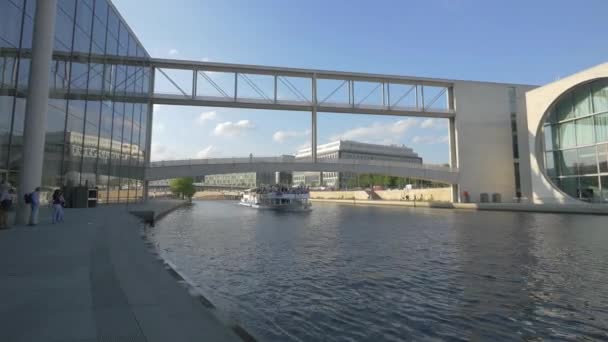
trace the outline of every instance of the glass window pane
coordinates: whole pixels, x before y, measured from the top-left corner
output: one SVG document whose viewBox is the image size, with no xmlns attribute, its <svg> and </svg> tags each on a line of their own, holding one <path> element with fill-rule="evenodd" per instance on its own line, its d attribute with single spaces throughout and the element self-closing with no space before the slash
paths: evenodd
<svg viewBox="0 0 608 342">
<path fill-rule="evenodd" d="M 19 73 L 17 83 L 18 81 L 18 88 L 23 89 L 27 88 L 29 80 L 30 63 L 30 59 L 24 58 L 20 58 L 19 63 Z"/>
<path fill-rule="evenodd" d="M 12 57 L 0 57 L 0 86 L 5 87 L 15 87 L 16 77 L 16 59 Z"/>
<path fill-rule="evenodd" d="M 599 179 L 598 176 L 593 176 L 591 177 L 582 177 L 579 179 L 580 185 L 580 198 L 585 201 L 590 202 L 599 202 L 600 198 Z"/>
<path fill-rule="evenodd" d="M 102 89 L 103 64 L 90 64 L 89 69 L 89 79 L 88 90 L 91 91 L 101 91 Z"/>
<path fill-rule="evenodd" d="M 554 149 L 553 144 L 553 130 L 552 132 L 553 127 L 550 125 L 547 125 L 543 126 L 543 133 L 545 140 L 545 150 L 550 151 Z"/>
<path fill-rule="evenodd" d="M 573 149 L 574 150 L 570 150 L 560 151 L 555 154 L 559 175 L 565 176 L 572 175 L 577 175 L 577 165 L 578 161 L 577 155 L 577 151 Z"/>
<path fill-rule="evenodd" d="M 84 63 L 78 63 L 72 62 L 71 66 L 70 81 L 71 90 L 86 90 L 88 74 L 88 65 Z"/>
<path fill-rule="evenodd" d="M 593 98 L 593 102 L 594 112 L 601 112 L 608 111 L 608 80 L 600 80 L 593 83 L 592 86 Z"/>
<path fill-rule="evenodd" d="M 602 176 L 601 178 L 600 176 L 602 189 L 601 196 L 602 200 L 604 203 L 608 203 L 608 176 Z"/>
<path fill-rule="evenodd" d="M 608 140 L 608 113 L 605 114 L 595 115 L 595 127 L 596 141 L 599 142 L 607 142 Z"/>
<path fill-rule="evenodd" d="M 28 49 L 32 47 L 33 31 L 34 22 L 33 24 L 34 17 L 28 13 L 26 13 L 24 17 L 23 30 L 22 37 L 21 48 L 26 48 Z M 34 2 L 32 1 L 27 1 L 28 4 Z"/>
<path fill-rule="evenodd" d="M 557 120 L 560 121 L 573 118 L 574 117 L 574 113 L 572 101 L 572 94 L 568 93 L 559 100 L 556 106 L 556 110 Z"/>
<path fill-rule="evenodd" d="M 119 49 L 118 54 L 121 56 L 127 56 L 128 54 L 128 50 L 129 34 L 127 28 L 121 21 L 120 26 L 118 39 L 119 41 Z"/>
<path fill-rule="evenodd" d="M 67 90 L 68 86 L 68 81 L 69 69 L 70 65 L 69 62 L 54 60 L 51 64 L 51 74 L 49 80 L 49 86 L 53 89 L 58 89 Z"/>
<path fill-rule="evenodd" d="M 23 148 L 22 150 L 23 137 L 24 121 L 25 115 L 26 99 L 20 98 L 16 98 L 14 112 L 13 121 L 12 140 L 10 148 L 11 157 L 9 161 L 9 169 L 17 171 L 21 168 L 22 160 L 22 156 Z"/>
<path fill-rule="evenodd" d="M 91 52 L 97 54 L 102 54 L 105 52 L 106 22 L 106 14 L 102 14 L 101 16 L 98 16 L 98 13 L 95 13 L 93 28 L 92 41 L 93 43 Z M 103 1 L 98 1 L 98 3 L 103 3 Z"/>
<path fill-rule="evenodd" d="M 590 88 L 588 85 L 581 85 L 575 90 L 573 95 L 574 99 L 574 108 L 576 116 L 582 116 L 587 115 L 591 113 L 591 103 L 590 99 L 591 95 Z"/>
<path fill-rule="evenodd" d="M 43 178 L 42 185 L 52 187 L 61 186 L 61 166 L 64 143 L 65 134 L 64 134 L 67 104 L 67 100 L 53 99 L 49 99 L 48 106 L 47 121 L 43 167 Z"/>
<path fill-rule="evenodd" d="M 7 163 L 9 144 L 10 133 L 13 107 L 13 97 L 5 96 L 0 96 L 0 169 L 4 169 L 6 167 Z"/>
<path fill-rule="evenodd" d="M 66 0 L 64 1 L 59 1 L 59 4 L 56 15 L 56 19 L 54 39 L 54 50 L 69 52 L 71 51 L 74 25 L 74 21 L 73 21 L 75 9 L 75 0 Z"/>
<path fill-rule="evenodd" d="M 594 146 L 590 147 L 582 148 L 578 149 L 578 173 L 582 175 L 585 174 L 597 174 L 596 148 Z"/>
<path fill-rule="evenodd" d="M 14 3 L 6 0 L 0 2 L 0 47 L 18 48 L 21 32 L 22 5 L 20 3 L 23 1 L 17 1 Z"/>
<path fill-rule="evenodd" d="M 560 148 L 567 148 L 576 146 L 576 136 L 575 125 L 573 121 L 559 124 L 559 138 Z"/>
<path fill-rule="evenodd" d="M 606 145 L 598 145 L 597 148 L 597 152 L 599 168 L 599 172 L 604 173 L 604 172 L 608 172 L 608 144 L 604 144 Z M 608 183 L 607 186 L 608 188 Z"/>
<path fill-rule="evenodd" d="M 576 121 L 576 138 L 578 146 L 582 146 L 592 144 L 595 142 L 594 135 L 594 117 L 589 117 L 582 119 Z"/>
<path fill-rule="evenodd" d="M 578 179 L 577 177 L 571 177 L 569 178 L 560 178 L 558 181 L 558 185 L 560 189 L 570 196 L 575 198 L 579 198 L 579 194 Z"/>
<path fill-rule="evenodd" d="M 555 152 L 547 152 L 546 155 L 545 168 L 549 177 L 555 177 L 556 175 L 555 163 L 554 158 L 554 153 L 557 153 Z"/>
</svg>

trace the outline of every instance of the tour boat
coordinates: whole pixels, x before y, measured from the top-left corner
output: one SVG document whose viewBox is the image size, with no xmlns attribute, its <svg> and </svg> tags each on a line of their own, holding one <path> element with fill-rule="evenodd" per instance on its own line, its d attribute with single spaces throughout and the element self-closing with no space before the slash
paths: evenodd
<svg viewBox="0 0 608 342">
<path fill-rule="evenodd" d="M 280 186 L 271 186 L 249 189 L 244 191 L 239 204 L 245 206 L 258 209 L 266 209 L 290 211 L 305 211 L 312 210 L 308 190 L 304 188 L 288 188 Z"/>
</svg>

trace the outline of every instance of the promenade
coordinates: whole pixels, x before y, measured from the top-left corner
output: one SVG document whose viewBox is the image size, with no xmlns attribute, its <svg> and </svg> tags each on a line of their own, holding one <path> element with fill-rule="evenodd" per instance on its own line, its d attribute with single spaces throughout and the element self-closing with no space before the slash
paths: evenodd
<svg viewBox="0 0 608 342">
<path fill-rule="evenodd" d="M 120 205 L 95 208 L 66 210 L 66 220 L 63 224 L 51 225 L 49 209 L 41 210 L 41 224 L 35 227 L 13 226 L 10 230 L 0 231 L 0 341 L 239 341 L 238 336 L 224 324 L 207 308 L 174 278 L 167 271 L 160 260 L 150 253 L 140 235 L 140 220 L 128 212 L 132 210 L 153 210 L 159 214 L 179 204 L 175 201 L 152 201 L 145 205 L 130 206 Z"/>
</svg>

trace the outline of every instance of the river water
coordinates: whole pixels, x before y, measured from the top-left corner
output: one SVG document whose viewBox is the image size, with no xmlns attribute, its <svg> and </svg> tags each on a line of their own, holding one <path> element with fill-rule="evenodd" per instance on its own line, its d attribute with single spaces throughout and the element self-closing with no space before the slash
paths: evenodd
<svg viewBox="0 0 608 342">
<path fill-rule="evenodd" d="M 316 204 L 311 213 L 280 213 L 241 207 L 229 201 L 199 202 L 171 213 L 150 230 L 149 234 L 166 256 L 203 289 L 207 297 L 219 308 L 261 341 L 378 341 L 435 340 L 608 340 L 608 217 L 596 216 L 467 211 L 463 210 L 392 208 L 325 204 Z"/>
</svg>

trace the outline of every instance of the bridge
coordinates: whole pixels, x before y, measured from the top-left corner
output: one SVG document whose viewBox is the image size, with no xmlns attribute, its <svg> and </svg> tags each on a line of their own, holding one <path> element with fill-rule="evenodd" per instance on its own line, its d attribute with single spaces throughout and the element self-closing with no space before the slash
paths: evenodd
<svg viewBox="0 0 608 342">
<path fill-rule="evenodd" d="M 459 176 L 459 169 L 443 166 L 400 162 L 395 161 L 341 159 L 320 159 L 315 162 L 310 159 L 296 160 L 292 158 L 278 157 L 257 157 L 255 158 L 223 158 L 180 160 L 152 162 L 145 172 L 145 180 L 149 181 L 183 177 L 193 177 L 214 174 L 253 172 L 292 172 L 296 171 L 323 172 L 341 172 L 379 174 L 401 177 L 409 177 L 452 184 L 458 184 Z"/>
</svg>

